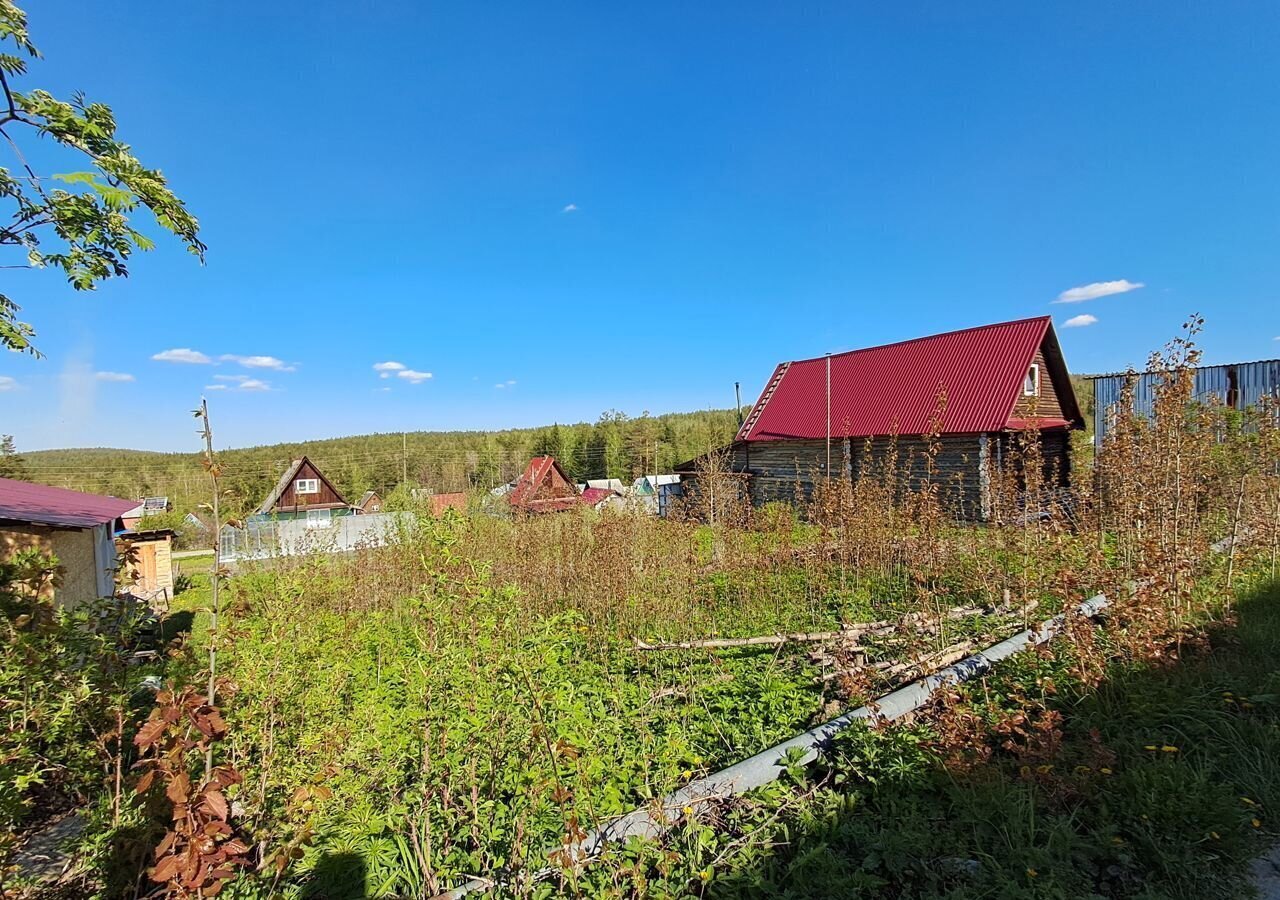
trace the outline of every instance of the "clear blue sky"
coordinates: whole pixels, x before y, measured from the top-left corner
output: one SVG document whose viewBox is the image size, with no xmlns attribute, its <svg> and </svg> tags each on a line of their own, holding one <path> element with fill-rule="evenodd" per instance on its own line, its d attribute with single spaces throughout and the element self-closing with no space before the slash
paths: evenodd
<svg viewBox="0 0 1280 900">
<path fill-rule="evenodd" d="M 76 295 L 52 272 L 3 271 L 4 291 L 22 303 L 48 359 L 0 356 L 0 428 L 26 449 L 73 445 L 197 449 L 189 412 L 206 386 L 223 446 L 379 431 L 518 426 L 593 419 L 604 409 L 667 411 L 730 406 L 735 379 L 752 401 L 775 362 L 1027 315 L 1054 314 L 1071 369 L 1087 373 L 1139 364 L 1195 310 L 1208 316 L 1208 362 L 1280 357 L 1280 8 L 1273 3 L 869 4 L 464 4 L 295 2 L 95 4 L 29 1 L 33 36 L 46 54 L 23 84 L 86 93 L 114 107 L 125 139 L 164 173 L 201 219 L 209 263 L 202 268 L 171 241 L 134 261 L 133 277 Z M 1145 286 L 1078 303 L 1051 303 L 1073 287 L 1118 280 Z M 214 364 L 155 361 L 156 353 L 194 349 Z M 250 366 L 221 356 L 272 357 L 293 372 Z M 433 377 L 378 376 L 383 361 Z M 1098 319 L 1086 327 L 1060 328 L 1080 314 Z M 98 371 L 133 376 L 133 381 L 98 380 Z M 243 390 L 245 376 L 271 390 Z"/>
</svg>

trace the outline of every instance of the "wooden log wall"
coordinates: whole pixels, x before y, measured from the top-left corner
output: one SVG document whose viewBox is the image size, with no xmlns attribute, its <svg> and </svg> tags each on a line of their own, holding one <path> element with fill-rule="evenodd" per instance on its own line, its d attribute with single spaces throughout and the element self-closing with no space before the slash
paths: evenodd
<svg viewBox="0 0 1280 900">
<path fill-rule="evenodd" d="M 732 469 L 750 474 L 749 487 L 752 503 L 757 506 L 772 502 L 804 502 L 810 499 L 815 486 L 827 477 L 826 440 L 742 441 L 732 450 Z M 853 479 L 860 471 L 875 476 L 882 474 L 893 452 L 897 453 L 896 468 L 906 487 L 918 488 L 926 477 L 928 442 L 921 437 L 900 437 L 894 442 L 891 438 L 859 439 L 831 439 L 831 478 Z M 979 459 L 979 440 L 977 435 L 949 435 L 939 439 L 940 449 L 934 461 L 934 482 L 940 485 L 940 499 L 945 507 L 959 518 L 974 519 L 981 517 L 982 504 Z"/>
</svg>

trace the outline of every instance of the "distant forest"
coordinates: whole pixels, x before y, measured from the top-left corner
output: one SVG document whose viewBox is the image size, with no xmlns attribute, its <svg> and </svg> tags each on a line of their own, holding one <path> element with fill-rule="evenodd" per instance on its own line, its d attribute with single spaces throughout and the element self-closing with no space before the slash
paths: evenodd
<svg viewBox="0 0 1280 900">
<path fill-rule="evenodd" d="M 262 501 L 292 460 L 306 454 L 352 503 L 370 488 L 387 496 L 400 485 L 436 492 L 488 489 L 515 479 L 533 455 L 554 455 L 574 480 L 611 477 L 629 481 L 645 473 L 670 471 L 675 465 L 732 441 L 739 419 L 732 409 L 695 412 L 633 417 L 612 410 L 594 422 L 497 431 L 415 432 L 365 435 L 217 451 L 224 476 L 224 506 L 232 516 L 246 515 Z M 209 500 L 209 484 L 199 453 L 172 453 L 111 449 L 66 449 L 22 453 L 22 478 L 75 489 L 130 498 L 167 495 L 178 513 L 192 511 Z M 1071 376 L 1088 428 L 1092 427 L 1093 385 L 1083 376 Z"/>
<path fill-rule="evenodd" d="M 594 422 L 498 431 L 416 432 L 365 435 L 216 451 L 224 477 L 224 507 L 233 515 L 245 515 L 263 500 L 292 459 L 308 455 L 351 503 L 370 488 L 386 495 L 402 484 L 435 492 L 488 489 L 515 479 L 533 455 L 554 455 L 574 480 L 614 477 L 629 481 L 642 474 L 669 471 L 677 464 L 732 441 L 739 419 L 731 409 L 634 417 L 610 410 Z M 209 502 L 209 481 L 202 464 L 202 454 L 90 448 L 21 452 L 22 478 L 68 488 L 123 497 L 168 496 L 177 512 L 192 511 Z"/>
</svg>

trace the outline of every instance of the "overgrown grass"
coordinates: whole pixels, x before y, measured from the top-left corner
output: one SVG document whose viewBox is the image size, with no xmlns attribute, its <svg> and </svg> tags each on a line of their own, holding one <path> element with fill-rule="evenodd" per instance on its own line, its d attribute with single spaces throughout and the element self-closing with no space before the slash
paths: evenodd
<svg viewBox="0 0 1280 900">
<path fill-rule="evenodd" d="M 670 848 L 682 861 L 662 883 L 694 893 L 731 897 L 1140 897 L 1227 898 L 1244 896 L 1245 863 L 1280 831 L 1280 585 L 1259 580 L 1244 590 L 1234 613 L 1219 611 L 1194 640 L 1154 661 L 1111 666 L 1096 687 L 1080 681 L 1072 642 L 1056 643 L 1050 653 L 1014 658 L 983 683 L 969 686 L 937 717 L 909 727 L 847 733 L 832 748 L 816 781 L 794 784 L 785 796 L 766 791 L 755 806 L 732 813 L 730 834 L 750 835 L 726 857 L 722 839 L 703 847 L 674 835 Z"/>
</svg>

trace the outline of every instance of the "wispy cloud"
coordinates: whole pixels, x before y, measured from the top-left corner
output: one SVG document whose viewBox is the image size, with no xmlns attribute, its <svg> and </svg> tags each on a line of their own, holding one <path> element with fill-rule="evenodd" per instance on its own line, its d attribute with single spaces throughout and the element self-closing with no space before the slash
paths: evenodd
<svg viewBox="0 0 1280 900">
<path fill-rule="evenodd" d="M 569 203 L 562 208 L 562 213 L 571 213 L 579 211 L 579 207 L 574 203 Z"/>
<path fill-rule="evenodd" d="M 402 363 L 395 361 L 387 361 L 374 364 L 372 368 L 379 373 L 379 378 L 390 378 L 394 373 L 406 370 L 407 367 Z"/>
<path fill-rule="evenodd" d="M 107 371 L 97 371 L 94 376 L 98 381 L 123 383 L 136 381 L 135 376 L 131 374 Z"/>
<path fill-rule="evenodd" d="M 1096 282 L 1071 288 L 1060 293 L 1054 303 L 1077 303 L 1096 299 L 1106 296 L 1123 293 L 1139 289 L 1145 286 L 1143 282 L 1131 282 L 1126 279 L 1114 280 L 1116 281 Z"/>
<path fill-rule="evenodd" d="M 1070 328 L 1084 327 L 1097 323 L 1098 319 L 1094 316 L 1089 314 L 1081 314 L 1068 319 L 1063 323 L 1063 327 Z"/>
<path fill-rule="evenodd" d="M 13 377 L 7 376 L 0 376 L 0 392 L 6 392 L 16 390 L 18 386 L 18 382 Z"/>
<path fill-rule="evenodd" d="M 157 361 L 191 364 L 209 364 L 213 361 L 205 354 L 189 348 L 175 348 L 156 353 L 151 358 Z"/>
<path fill-rule="evenodd" d="M 517 384 L 516 380 L 511 379 L 504 382 L 500 382 L 495 384 L 495 388 L 499 389 L 503 389 L 514 386 Z"/>
<path fill-rule="evenodd" d="M 404 379 L 413 384 L 419 384 L 434 377 L 433 374 L 429 372 L 418 371 L 405 368 L 396 372 L 397 377 Z"/>
<path fill-rule="evenodd" d="M 247 368 L 262 369 L 267 369 L 284 372 L 292 372 L 296 370 L 296 366 L 287 364 L 282 360 L 276 357 L 267 355 L 257 355 L 247 356 L 231 354 L 224 354 L 219 357 L 221 361 L 237 363 Z"/>
<path fill-rule="evenodd" d="M 268 391 L 272 389 L 268 382 L 243 374 L 228 375 L 224 374 L 217 374 L 213 376 L 215 380 L 222 383 L 205 386 L 207 390 L 219 390 L 232 389 L 242 391 Z"/>
</svg>

